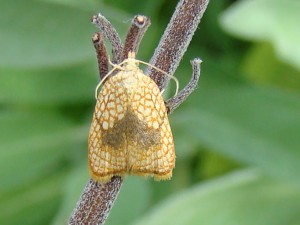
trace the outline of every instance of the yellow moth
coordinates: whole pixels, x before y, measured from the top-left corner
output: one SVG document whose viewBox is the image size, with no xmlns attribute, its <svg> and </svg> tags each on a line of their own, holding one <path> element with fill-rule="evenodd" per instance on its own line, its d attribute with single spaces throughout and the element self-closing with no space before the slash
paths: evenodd
<svg viewBox="0 0 300 225">
<path fill-rule="evenodd" d="M 161 93 L 157 85 L 150 77 L 146 76 L 138 66 L 139 61 L 135 59 L 134 53 L 130 53 L 128 58 L 122 63 L 114 68 L 120 70 L 114 75 L 108 76 L 102 88 L 97 96 L 97 101 L 93 117 L 89 135 L 88 148 L 88 153 L 89 168 L 91 176 L 95 181 L 102 182 L 108 182 L 114 176 L 123 176 L 129 174 L 148 177 L 152 177 L 156 180 L 161 180 L 170 179 L 172 175 L 172 171 L 175 166 L 175 155 L 173 138 L 167 115 L 167 110 Z"/>
</svg>

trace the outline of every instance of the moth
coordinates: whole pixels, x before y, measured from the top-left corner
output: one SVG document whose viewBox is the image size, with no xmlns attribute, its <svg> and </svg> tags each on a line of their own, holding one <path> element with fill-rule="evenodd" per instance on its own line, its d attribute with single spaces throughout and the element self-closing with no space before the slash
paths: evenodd
<svg viewBox="0 0 300 225">
<path fill-rule="evenodd" d="M 129 53 L 128 58 L 114 68 L 119 70 L 115 75 L 105 76 L 100 84 L 104 83 L 100 91 L 96 96 L 97 100 L 90 130 L 88 144 L 88 152 L 89 170 L 92 178 L 96 181 L 104 183 L 109 181 L 114 176 L 136 175 L 146 177 L 152 177 L 156 180 L 164 180 L 172 178 L 172 171 L 175 166 L 175 154 L 173 137 L 168 119 L 166 107 L 160 90 L 154 81 L 149 77 L 145 75 L 138 65 L 140 61 L 136 60 L 134 53 Z"/>
</svg>

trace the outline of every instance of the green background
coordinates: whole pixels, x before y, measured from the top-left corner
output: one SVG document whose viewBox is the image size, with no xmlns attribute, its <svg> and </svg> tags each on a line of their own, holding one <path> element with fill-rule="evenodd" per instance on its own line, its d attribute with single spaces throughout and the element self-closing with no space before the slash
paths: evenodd
<svg viewBox="0 0 300 225">
<path fill-rule="evenodd" d="M 177 158 L 172 180 L 161 182 L 135 177 L 127 177 L 107 222 L 108 225 L 146 224 L 199 225 L 300 225 L 300 36 L 300 0 L 270 0 L 216 1 L 212 0 L 180 65 L 175 74 L 182 88 L 192 75 L 190 60 L 199 56 L 203 61 L 199 86 L 187 101 L 169 117 L 174 136 Z M 145 36 L 137 58 L 148 62 L 176 6 L 176 1 L 97 0 L 22 0 L 8 1 L 0 0 L 0 210 L 0 224 L 11 225 L 39 225 L 43 224 L 58 225 L 65 224 L 89 177 L 87 166 L 87 137 L 95 103 L 94 90 L 99 80 L 94 50 L 91 41 L 91 35 L 98 30 L 90 22 L 90 17 L 99 11 L 110 20 L 124 39 L 132 17 L 137 14 L 143 14 L 151 18 L 152 24 Z"/>
</svg>

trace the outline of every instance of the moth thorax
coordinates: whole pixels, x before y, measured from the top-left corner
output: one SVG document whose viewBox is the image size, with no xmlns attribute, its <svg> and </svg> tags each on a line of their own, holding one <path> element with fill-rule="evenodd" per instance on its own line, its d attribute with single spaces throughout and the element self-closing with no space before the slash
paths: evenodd
<svg viewBox="0 0 300 225">
<path fill-rule="evenodd" d="M 132 76 L 132 74 L 126 74 L 123 78 L 119 85 L 122 87 L 127 89 L 127 91 L 131 93 L 131 92 L 135 92 L 138 87 L 138 80 L 136 76 Z"/>
<path fill-rule="evenodd" d="M 127 61 L 124 66 L 125 70 L 128 71 L 135 71 L 139 70 L 138 63 L 135 59 L 127 59 Z"/>
</svg>

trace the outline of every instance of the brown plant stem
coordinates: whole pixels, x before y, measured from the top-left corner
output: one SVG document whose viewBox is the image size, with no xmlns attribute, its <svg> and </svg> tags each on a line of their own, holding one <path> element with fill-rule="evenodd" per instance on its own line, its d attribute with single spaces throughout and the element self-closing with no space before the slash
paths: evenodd
<svg viewBox="0 0 300 225">
<path fill-rule="evenodd" d="M 181 0 L 178 4 L 174 13 L 156 49 L 154 54 L 149 63 L 154 66 L 162 70 L 171 75 L 173 75 L 181 60 L 196 30 L 205 11 L 208 4 L 209 0 Z M 152 68 L 148 68 L 146 74 L 150 76 L 162 90 L 166 87 L 170 78 L 164 75 L 156 70 Z"/>
</svg>

